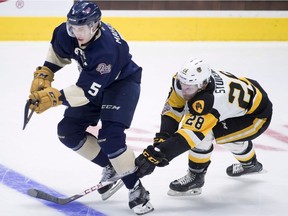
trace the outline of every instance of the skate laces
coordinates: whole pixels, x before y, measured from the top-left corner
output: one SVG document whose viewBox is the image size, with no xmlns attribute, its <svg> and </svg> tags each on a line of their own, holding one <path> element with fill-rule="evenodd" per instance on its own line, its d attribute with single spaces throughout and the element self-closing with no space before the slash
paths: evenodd
<svg viewBox="0 0 288 216">
<path fill-rule="evenodd" d="M 141 193 L 141 188 L 137 187 L 138 188 L 133 188 L 133 189 L 129 191 L 129 201 L 132 201 L 139 197 Z"/>
<path fill-rule="evenodd" d="M 232 173 L 240 173 L 244 171 L 244 169 L 242 165 L 243 164 L 238 163 L 236 164 L 232 164 Z"/>
<path fill-rule="evenodd" d="M 139 179 L 135 184 L 133 188 L 129 190 L 130 193 L 134 193 L 136 191 L 142 191 L 140 190 L 144 189 Z"/>
<path fill-rule="evenodd" d="M 101 182 L 104 182 L 115 176 L 116 172 L 113 167 L 114 166 L 108 165 L 103 169 L 102 174 Z"/>
<path fill-rule="evenodd" d="M 178 179 L 177 178 L 177 182 L 178 182 L 182 185 L 184 185 L 188 183 L 193 181 L 195 179 L 196 175 L 196 174 L 190 171 L 188 171 L 188 173 L 184 176 Z"/>
<path fill-rule="evenodd" d="M 142 195 L 141 194 L 141 193 L 145 193 L 145 189 L 144 188 L 140 182 L 140 181 L 136 183 L 134 187 L 135 188 L 130 189 L 129 192 L 129 199 L 130 201 L 134 200 Z"/>
</svg>

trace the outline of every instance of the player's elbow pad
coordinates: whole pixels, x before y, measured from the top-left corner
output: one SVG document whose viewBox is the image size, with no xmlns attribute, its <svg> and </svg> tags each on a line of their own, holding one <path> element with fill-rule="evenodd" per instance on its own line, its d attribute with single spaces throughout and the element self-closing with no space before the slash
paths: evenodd
<svg viewBox="0 0 288 216">
<path fill-rule="evenodd" d="M 61 91 L 61 92 L 63 96 L 61 99 L 62 99 L 64 105 L 68 105 L 72 107 L 77 107 L 82 106 L 89 103 L 89 101 L 87 97 L 85 95 L 83 89 L 75 85 L 71 85 L 71 86 L 66 88 L 62 90 Z"/>
</svg>

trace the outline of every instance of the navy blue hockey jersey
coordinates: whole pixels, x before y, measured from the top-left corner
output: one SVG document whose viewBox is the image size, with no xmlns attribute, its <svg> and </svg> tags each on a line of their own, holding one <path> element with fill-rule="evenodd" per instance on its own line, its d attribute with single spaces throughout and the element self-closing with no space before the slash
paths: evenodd
<svg viewBox="0 0 288 216">
<path fill-rule="evenodd" d="M 76 38 L 69 36 L 66 29 L 66 23 L 63 23 L 55 28 L 51 42 L 52 50 L 50 47 L 50 52 L 54 52 L 52 56 L 56 57 L 55 61 L 51 58 L 47 59 L 45 63 L 49 68 L 54 67 L 54 72 L 64 66 L 72 59 L 76 60 L 78 64 L 80 72 L 79 78 L 76 83 L 76 86 L 81 88 L 84 92 L 86 98 L 90 101 L 96 100 L 97 95 L 104 89 L 117 80 L 123 79 L 135 73 L 143 71 L 132 59 L 132 56 L 129 52 L 129 47 L 127 43 L 111 25 L 101 22 L 101 27 L 95 40 L 91 42 L 85 47 L 80 47 Z M 63 104 L 70 105 L 64 98 Z"/>
</svg>

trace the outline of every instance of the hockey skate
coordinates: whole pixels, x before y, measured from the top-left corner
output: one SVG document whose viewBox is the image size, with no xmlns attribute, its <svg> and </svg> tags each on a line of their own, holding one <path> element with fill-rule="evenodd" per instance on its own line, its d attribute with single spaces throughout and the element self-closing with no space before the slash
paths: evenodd
<svg viewBox="0 0 288 216">
<path fill-rule="evenodd" d="M 100 182 L 103 182 L 108 181 L 112 179 L 115 180 L 114 182 L 106 186 L 99 189 L 98 190 L 99 194 L 101 194 L 101 196 L 102 200 L 106 200 L 119 190 L 124 184 L 122 180 L 121 181 L 121 176 L 119 176 L 111 164 L 110 164 L 105 167 L 104 168 L 102 172 L 102 177 Z"/>
<path fill-rule="evenodd" d="M 188 168 L 187 174 L 181 178 L 178 179 L 171 182 L 169 186 L 171 188 L 170 189 L 167 194 L 170 196 L 191 196 L 198 195 L 202 193 L 202 188 L 205 182 L 204 180 L 207 170 L 207 169 L 199 173 L 192 171 L 189 169 Z"/>
<path fill-rule="evenodd" d="M 133 210 L 135 214 L 140 215 L 142 215 L 150 212 L 154 210 L 154 209 L 150 202 L 149 203 L 150 198 L 149 196 L 149 192 L 145 190 L 145 189 L 141 183 L 140 180 L 138 180 L 135 185 L 133 189 L 129 190 L 129 208 Z"/>
<path fill-rule="evenodd" d="M 263 169 L 263 168 L 262 164 L 255 159 L 251 163 L 247 164 L 241 163 L 233 164 L 226 169 L 226 171 L 227 175 L 233 177 L 237 177 L 243 175 L 256 173 L 260 173 Z"/>
</svg>

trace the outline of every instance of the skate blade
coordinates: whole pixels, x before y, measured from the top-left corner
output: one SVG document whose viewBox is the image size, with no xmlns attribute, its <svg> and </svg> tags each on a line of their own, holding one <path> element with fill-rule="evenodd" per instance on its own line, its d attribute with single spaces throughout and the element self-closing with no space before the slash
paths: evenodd
<svg viewBox="0 0 288 216">
<path fill-rule="evenodd" d="M 124 184 L 122 180 L 121 179 L 115 184 L 114 184 L 112 188 L 106 192 L 102 194 L 101 195 L 102 200 L 107 200 L 109 198 L 119 190 Z"/>
<path fill-rule="evenodd" d="M 187 191 L 183 192 L 181 192 L 170 189 L 169 190 L 167 193 L 169 196 L 173 196 L 177 197 L 178 195 L 178 197 L 185 196 L 191 196 L 200 195 L 202 193 L 202 189 L 200 188 L 194 188 L 196 189 L 191 189 Z"/>
<path fill-rule="evenodd" d="M 145 205 L 141 204 L 136 206 L 131 210 L 133 210 L 135 214 L 139 215 L 143 215 L 153 211 L 154 209 L 154 208 L 150 202 L 148 201 Z"/>
<path fill-rule="evenodd" d="M 268 172 L 268 170 L 264 169 L 261 170 L 256 172 L 247 173 L 240 175 L 227 175 L 230 177 L 239 177 L 248 176 L 252 175 L 253 177 L 253 175 L 264 174 Z"/>
<path fill-rule="evenodd" d="M 240 176 L 250 175 L 254 175 L 257 174 L 255 175 L 259 174 L 263 174 L 269 172 L 265 169 L 261 169 L 260 171 L 248 173 L 242 175 Z"/>
</svg>

